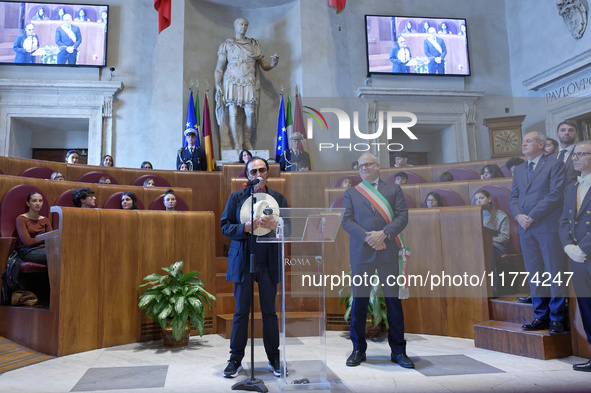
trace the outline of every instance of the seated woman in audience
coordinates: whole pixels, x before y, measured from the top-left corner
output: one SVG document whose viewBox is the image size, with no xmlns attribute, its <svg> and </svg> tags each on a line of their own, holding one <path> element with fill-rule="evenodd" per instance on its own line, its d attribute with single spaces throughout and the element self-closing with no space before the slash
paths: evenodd
<svg viewBox="0 0 591 393">
<path fill-rule="evenodd" d="M 144 187 L 155 187 L 155 182 L 153 178 L 149 178 L 145 180 L 143 184 Z"/>
<path fill-rule="evenodd" d="M 54 18 L 52 19 L 55 20 L 63 20 L 63 17 L 66 13 L 65 9 L 62 7 L 61 6 L 58 10 L 58 12 Z"/>
<path fill-rule="evenodd" d="M 90 20 L 87 16 L 86 12 L 84 8 L 81 8 L 78 13 L 78 17 L 77 17 L 73 20 L 78 21 L 90 21 Z"/>
<path fill-rule="evenodd" d="M 137 199 L 136 195 L 132 192 L 124 192 L 121 197 L 121 209 L 126 210 L 137 210 Z"/>
<path fill-rule="evenodd" d="M 425 199 L 425 206 L 428 208 L 433 208 L 442 207 L 444 206 L 443 201 L 440 195 L 436 192 L 431 192 L 429 193 L 428 193 Z"/>
<path fill-rule="evenodd" d="M 153 169 L 153 168 L 152 164 L 148 161 L 144 161 L 144 163 L 143 161 L 140 168 L 143 169 Z"/>
<path fill-rule="evenodd" d="M 58 171 L 54 172 L 53 172 L 51 176 L 51 180 L 61 181 L 65 181 L 65 177 L 62 172 Z"/>
<path fill-rule="evenodd" d="M 347 177 L 345 177 L 342 181 L 340 185 L 340 187 L 345 188 L 349 188 L 353 185 L 352 184 L 351 180 Z"/>
<path fill-rule="evenodd" d="M 187 163 L 183 161 L 183 163 L 182 161 L 177 169 L 180 171 L 189 171 L 189 168 Z"/>
<path fill-rule="evenodd" d="M 450 182 L 454 180 L 453 175 L 453 174 L 447 171 L 443 173 L 442 174 L 437 181 L 440 182 Z"/>
<path fill-rule="evenodd" d="M 49 218 L 40 215 L 40 211 L 43 206 L 43 198 L 41 194 L 34 192 L 28 195 L 26 203 L 27 207 L 27 211 L 16 218 L 16 227 L 18 235 L 17 249 L 21 258 L 25 261 L 47 265 L 47 258 L 43 240 L 37 240 L 36 236 L 53 230 Z"/>
<path fill-rule="evenodd" d="M 501 210 L 496 209 L 489 192 L 485 190 L 481 190 L 475 193 L 474 198 L 477 205 L 483 206 L 483 226 L 490 229 L 494 232 L 493 237 L 493 264 L 492 268 L 493 274 L 493 296 L 497 297 L 497 282 L 495 278 L 497 278 L 497 262 L 503 254 L 507 253 L 510 237 L 510 224 L 507 215 Z"/>
<path fill-rule="evenodd" d="M 484 166 L 481 172 L 481 179 L 503 178 L 504 176 L 500 168 L 497 164 L 489 164 Z"/>
<path fill-rule="evenodd" d="M 252 158 L 252 155 L 250 151 L 248 150 L 242 150 L 239 154 L 238 164 L 239 163 L 247 163 L 250 158 Z"/>
<path fill-rule="evenodd" d="M 109 177 L 105 176 L 102 176 L 99 180 L 98 184 L 112 184 L 112 182 Z"/>
<path fill-rule="evenodd" d="M 177 202 L 176 197 L 173 190 L 172 189 L 168 189 L 165 193 L 163 200 L 163 201 L 166 211 L 175 211 L 176 206 Z"/>
<path fill-rule="evenodd" d="M 112 167 L 114 166 L 114 163 L 113 159 L 111 155 L 105 155 L 102 160 L 101 162 L 101 166 Z"/>
</svg>

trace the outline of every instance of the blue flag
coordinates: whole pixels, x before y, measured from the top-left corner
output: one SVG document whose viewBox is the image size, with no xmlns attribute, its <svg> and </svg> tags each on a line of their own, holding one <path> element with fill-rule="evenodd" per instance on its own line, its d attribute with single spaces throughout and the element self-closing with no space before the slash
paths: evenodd
<svg viewBox="0 0 591 393">
<path fill-rule="evenodd" d="M 187 147 L 187 141 L 186 143 L 184 132 L 190 129 L 194 132 L 197 136 L 195 144 L 195 148 L 200 146 L 200 139 L 197 121 L 196 120 L 195 107 L 193 97 L 193 93 L 190 88 L 190 94 L 188 106 L 187 111 L 185 127 L 183 134 L 183 147 Z"/>
<path fill-rule="evenodd" d="M 276 162 L 279 162 L 280 158 L 284 151 L 288 149 L 288 144 L 286 128 L 286 122 L 284 108 L 284 104 L 283 95 L 281 95 L 281 105 L 279 110 L 277 131 L 276 152 L 275 158 Z"/>
</svg>

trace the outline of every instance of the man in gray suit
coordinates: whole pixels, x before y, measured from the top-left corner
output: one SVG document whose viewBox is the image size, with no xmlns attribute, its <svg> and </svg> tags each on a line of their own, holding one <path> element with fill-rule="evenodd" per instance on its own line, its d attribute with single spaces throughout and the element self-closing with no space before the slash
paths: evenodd
<svg viewBox="0 0 591 393">
<path fill-rule="evenodd" d="M 379 179 L 380 165 L 374 155 L 366 153 L 359 158 L 358 165 L 362 182 L 358 186 L 350 188 L 345 192 L 343 206 L 345 210 L 342 223 L 343 229 L 350 234 L 350 261 L 353 277 L 372 276 L 377 270 L 387 306 L 387 316 L 389 327 L 388 341 L 391 348 L 391 360 L 406 368 L 414 368 L 414 364 L 406 354 L 406 343 L 404 339 L 404 321 L 402 305 L 398 295 L 398 287 L 387 284 L 388 275 L 399 276 L 398 256 L 400 249 L 396 239 L 408 223 L 408 209 L 402 190 L 399 185 L 384 182 Z M 366 349 L 365 330 L 368 304 L 371 285 L 353 286 L 353 300 L 351 318 L 350 335 L 354 350 L 347 360 L 346 365 L 352 367 L 357 366 L 366 359 Z"/>
<path fill-rule="evenodd" d="M 556 134 L 560 145 L 557 157 L 560 161 L 561 159 L 565 165 L 566 170 L 565 175 L 565 186 L 576 181 L 577 177 L 580 173 L 579 171 L 575 170 L 572 158 L 572 154 L 577 136 L 577 126 L 575 122 L 569 121 L 563 121 L 558 125 Z"/>
<path fill-rule="evenodd" d="M 543 156 L 546 140 L 546 136 L 538 132 L 530 132 L 523 137 L 522 151 L 528 160 L 515 168 L 510 199 L 511 213 L 519 225 L 520 242 L 524 259 L 525 267 L 529 274 L 530 290 L 535 317 L 531 323 L 522 325 L 523 330 L 529 331 L 549 329 L 550 334 L 564 334 L 567 318 L 565 306 L 564 287 L 559 287 L 554 280 L 564 271 L 564 257 L 558 234 L 558 223 L 562 209 L 565 174 L 564 162 L 551 156 Z M 545 281 L 552 286 L 539 285 Z"/>
</svg>

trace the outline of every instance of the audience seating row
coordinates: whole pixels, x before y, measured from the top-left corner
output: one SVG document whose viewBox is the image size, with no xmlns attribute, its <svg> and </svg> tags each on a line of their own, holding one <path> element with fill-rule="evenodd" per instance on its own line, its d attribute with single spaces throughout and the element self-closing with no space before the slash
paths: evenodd
<svg viewBox="0 0 591 393">
<path fill-rule="evenodd" d="M 147 321 L 137 306 L 139 292 L 136 287 L 147 274 L 162 273 L 161 268 L 179 260 L 185 261 L 184 272 L 198 270 L 206 288 L 213 288 L 215 275 L 210 266 L 215 257 L 214 248 L 214 215 L 210 212 L 189 212 L 133 211 L 53 207 L 52 211 L 59 217 L 59 229 L 43 235 L 48 251 L 49 284 L 51 289 L 49 307 L 43 308 L 0 306 L 0 335 L 44 353 L 60 356 L 106 347 L 154 339 L 155 323 Z M 215 302 L 212 310 L 206 313 L 206 334 L 215 332 Z M 0 258 L 0 270 L 4 271 L 5 259 Z"/>
</svg>

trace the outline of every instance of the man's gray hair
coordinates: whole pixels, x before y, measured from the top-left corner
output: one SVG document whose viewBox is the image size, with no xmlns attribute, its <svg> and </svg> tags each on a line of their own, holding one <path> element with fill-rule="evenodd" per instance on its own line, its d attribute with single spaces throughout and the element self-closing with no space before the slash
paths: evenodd
<svg viewBox="0 0 591 393">
<path fill-rule="evenodd" d="M 544 143 L 544 146 L 547 142 L 547 138 L 546 135 L 545 135 L 540 132 L 536 132 L 538 131 L 534 132 L 535 136 L 536 143 Z"/>
</svg>

